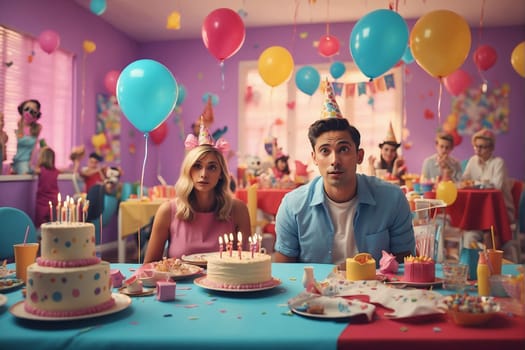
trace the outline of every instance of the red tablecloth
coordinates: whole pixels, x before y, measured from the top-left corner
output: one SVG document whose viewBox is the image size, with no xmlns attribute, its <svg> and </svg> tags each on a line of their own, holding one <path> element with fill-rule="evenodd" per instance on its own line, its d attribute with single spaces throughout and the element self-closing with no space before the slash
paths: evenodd
<svg viewBox="0 0 525 350">
<path fill-rule="evenodd" d="M 510 228 L 510 224 L 505 205 L 502 192 L 495 189 L 459 189 L 456 201 L 451 206 L 447 207 L 447 213 L 451 216 L 451 225 L 466 230 L 490 230 L 492 224 L 494 226 L 495 234 L 499 235 L 502 244 L 512 239 L 512 233 Z"/>
<path fill-rule="evenodd" d="M 498 349 L 507 350 L 516 349 L 523 350 L 525 345 L 525 321 L 524 317 L 509 316 L 503 313 L 499 314 L 485 325 L 477 327 L 460 327 L 448 320 L 445 315 L 426 320 L 398 321 L 387 319 L 383 316 L 387 310 L 378 305 L 376 309 L 378 318 L 370 323 L 352 323 L 342 332 L 338 340 L 338 349 L 353 349 L 382 350 L 389 349 L 462 350 L 472 349 L 479 350 L 489 350 Z"/>
<path fill-rule="evenodd" d="M 271 188 L 269 189 L 257 189 L 257 207 L 264 212 L 272 215 L 276 214 L 282 199 L 286 193 L 290 192 L 292 189 L 275 189 Z M 247 203 L 247 193 L 246 189 L 236 189 L 235 196 L 239 199 Z"/>
</svg>

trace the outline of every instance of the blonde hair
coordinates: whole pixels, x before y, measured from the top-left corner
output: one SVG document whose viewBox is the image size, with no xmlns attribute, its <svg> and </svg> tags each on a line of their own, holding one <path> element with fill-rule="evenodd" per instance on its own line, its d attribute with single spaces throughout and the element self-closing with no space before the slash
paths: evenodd
<svg viewBox="0 0 525 350">
<path fill-rule="evenodd" d="M 38 159 L 38 166 L 41 166 L 48 169 L 54 169 L 55 167 L 55 153 L 51 148 L 46 146 L 46 147 L 41 148 Z"/>
<path fill-rule="evenodd" d="M 233 201 L 229 185 L 230 177 L 226 161 L 221 152 L 216 148 L 210 145 L 202 145 L 194 148 L 187 153 L 183 161 L 179 178 L 175 184 L 176 202 L 176 217 L 181 220 L 188 221 L 193 221 L 195 210 L 192 205 L 195 200 L 194 187 L 191 175 L 191 169 L 195 163 L 210 153 L 214 155 L 217 159 L 220 167 L 221 173 L 219 180 L 214 190 L 216 198 L 216 207 L 215 212 L 217 219 L 224 221 L 230 218 Z"/>
</svg>

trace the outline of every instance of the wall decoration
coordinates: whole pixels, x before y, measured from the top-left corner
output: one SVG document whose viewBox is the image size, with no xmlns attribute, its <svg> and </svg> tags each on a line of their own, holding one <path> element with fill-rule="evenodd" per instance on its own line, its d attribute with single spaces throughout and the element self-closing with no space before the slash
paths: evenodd
<svg viewBox="0 0 525 350">
<path fill-rule="evenodd" d="M 96 135 L 104 135 L 106 140 L 105 145 L 99 145 L 100 153 L 104 158 L 106 162 L 110 162 L 115 164 L 119 164 L 121 159 L 120 146 L 121 117 L 122 113 L 115 96 L 110 96 L 106 94 L 97 94 Z"/>
<path fill-rule="evenodd" d="M 458 133 L 464 135 L 471 135 L 483 128 L 487 128 L 498 134 L 507 132 L 509 128 L 509 99 L 510 87 L 507 83 L 501 86 L 483 93 L 479 88 L 468 89 L 465 93 L 460 95 L 452 100 L 452 112 L 458 115 L 458 126 L 457 124 Z"/>
</svg>

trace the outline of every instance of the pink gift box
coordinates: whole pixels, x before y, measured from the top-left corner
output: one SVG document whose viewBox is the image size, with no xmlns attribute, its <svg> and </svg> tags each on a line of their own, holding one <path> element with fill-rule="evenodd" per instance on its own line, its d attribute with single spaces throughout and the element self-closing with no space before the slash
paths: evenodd
<svg viewBox="0 0 525 350">
<path fill-rule="evenodd" d="M 172 281 L 157 281 L 156 284 L 156 296 L 157 300 L 162 301 L 168 301 L 173 300 L 175 299 L 176 291 L 176 282 Z"/>
</svg>

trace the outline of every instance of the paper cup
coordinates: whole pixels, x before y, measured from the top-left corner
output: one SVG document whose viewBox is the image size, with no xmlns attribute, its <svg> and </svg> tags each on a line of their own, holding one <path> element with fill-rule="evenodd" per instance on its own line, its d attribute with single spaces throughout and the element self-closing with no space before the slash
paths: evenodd
<svg viewBox="0 0 525 350">
<path fill-rule="evenodd" d="M 14 247 L 15 262 L 16 270 L 16 277 L 26 282 L 27 276 L 27 267 L 35 262 L 39 246 L 39 243 L 23 243 L 19 244 L 15 244 Z"/>
<path fill-rule="evenodd" d="M 501 274 L 503 255 L 503 250 L 487 249 L 489 268 L 492 276 L 493 275 L 499 275 Z"/>
</svg>

